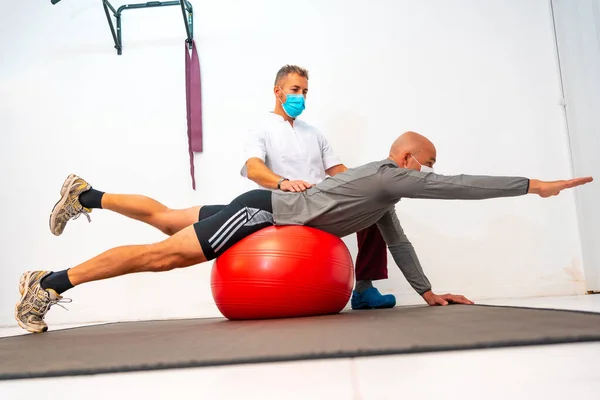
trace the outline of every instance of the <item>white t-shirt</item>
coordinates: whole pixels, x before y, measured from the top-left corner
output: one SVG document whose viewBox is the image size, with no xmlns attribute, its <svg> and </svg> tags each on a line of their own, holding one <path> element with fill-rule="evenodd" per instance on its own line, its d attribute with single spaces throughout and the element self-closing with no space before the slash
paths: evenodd
<svg viewBox="0 0 600 400">
<path fill-rule="evenodd" d="M 256 157 L 264 161 L 267 167 L 276 174 L 291 180 L 303 180 L 312 184 L 318 184 L 327 177 L 326 170 L 342 162 L 333 151 L 326 138 L 319 130 L 303 121 L 296 119 L 293 126 L 282 117 L 271 112 L 262 121 L 257 127 L 249 130 L 244 147 L 244 164 L 240 174 L 244 177 L 248 177 L 245 163 L 248 159 Z"/>
</svg>

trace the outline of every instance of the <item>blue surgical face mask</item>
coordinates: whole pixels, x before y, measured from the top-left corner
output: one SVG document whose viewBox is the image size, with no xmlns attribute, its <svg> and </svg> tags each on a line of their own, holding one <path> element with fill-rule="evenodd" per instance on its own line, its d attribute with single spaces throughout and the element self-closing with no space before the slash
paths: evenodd
<svg viewBox="0 0 600 400">
<path fill-rule="evenodd" d="M 304 95 L 300 94 L 285 94 L 286 96 L 286 101 L 282 102 L 282 106 L 285 112 L 289 117 L 294 118 L 298 117 L 302 113 L 305 108 L 305 100 Z M 283 90 L 280 86 L 281 91 L 283 92 Z"/>
<path fill-rule="evenodd" d="M 432 173 L 434 172 L 434 168 L 421 164 L 411 153 L 411 157 L 420 165 L 420 171 L 426 173 Z"/>
</svg>

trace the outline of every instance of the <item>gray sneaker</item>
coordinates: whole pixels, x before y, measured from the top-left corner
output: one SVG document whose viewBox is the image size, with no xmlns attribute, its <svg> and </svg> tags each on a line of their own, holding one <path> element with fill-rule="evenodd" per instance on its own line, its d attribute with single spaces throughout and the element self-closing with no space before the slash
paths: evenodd
<svg viewBox="0 0 600 400">
<path fill-rule="evenodd" d="M 44 332 L 48 330 L 47 324 L 43 321 L 45 316 L 51 306 L 60 302 L 63 298 L 51 289 L 43 289 L 40 284 L 42 279 L 51 273 L 51 271 L 28 271 L 21 276 L 19 287 L 19 291 L 22 297 L 15 307 L 15 317 L 20 327 L 30 332 L 37 333 Z M 69 303 L 70 299 L 63 299 Z"/>
<path fill-rule="evenodd" d="M 55 205 L 51 213 L 49 221 L 50 229 L 54 235 L 59 236 L 62 234 L 68 221 L 72 219 L 76 219 L 82 214 L 86 215 L 88 222 L 92 222 L 88 214 L 92 212 L 92 209 L 83 207 L 79 201 L 79 195 L 84 192 L 92 188 L 85 180 L 71 173 L 67 178 L 63 184 L 60 192 L 61 198 Z"/>
</svg>

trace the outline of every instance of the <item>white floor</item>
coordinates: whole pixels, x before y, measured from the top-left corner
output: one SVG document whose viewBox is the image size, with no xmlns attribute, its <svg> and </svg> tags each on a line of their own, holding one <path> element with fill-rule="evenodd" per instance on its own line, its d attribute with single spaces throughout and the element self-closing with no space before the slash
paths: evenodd
<svg viewBox="0 0 600 400">
<path fill-rule="evenodd" d="M 182 396 L 214 400 L 223 399 L 414 399 L 424 400 L 439 397 L 446 399 L 545 399 L 600 398 L 600 342 L 595 343 L 420 354 L 302 362 L 294 362 L 101 375 L 94 376 L 7 381 L 0 381 L 0 399 L 7 400 L 26 398 L 33 394 L 62 399 L 118 399 L 130 397 L 149 399 L 170 399 Z M 479 303 L 488 304 L 581 310 L 600 312 L 600 295 L 545 298 L 493 300 Z M 23 333 L 16 328 L 0 329 L 0 337 Z"/>
</svg>

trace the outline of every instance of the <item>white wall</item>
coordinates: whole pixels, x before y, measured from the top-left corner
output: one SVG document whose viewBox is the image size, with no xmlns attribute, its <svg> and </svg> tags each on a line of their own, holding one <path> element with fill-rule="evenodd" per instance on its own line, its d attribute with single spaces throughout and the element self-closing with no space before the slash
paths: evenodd
<svg viewBox="0 0 600 400">
<path fill-rule="evenodd" d="M 91 225 L 82 218 L 70 223 L 62 237 L 51 236 L 46 223 L 63 179 L 72 171 L 83 176 L 100 190 L 148 194 L 173 207 L 222 202 L 254 186 L 238 176 L 242 137 L 253 118 L 273 107 L 272 87 L 275 71 L 284 63 L 296 63 L 310 68 L 310 93 L 304 118 L 322 129 L 348 166 L 386 157 L 390 141 L 409 128 L 427 135 L 438 145 L 438 172 L 525 175 L 543 179 L 568 178 L 570 161 L 561 112 L 557 104 L 559 88 L 548 1 L 363 1 L 351 0 L 291 2 L 278 1 L 193 1 L 203 77 L 205 152 L 196 156 L 198 192 L 191 191 L 188 170 L 184 93 L 184 27 L 177 7 L 125 12 L 123 25 L 124 53 L 117 57 L 99 0 L 65 0 L 56 6 L 40 0 L 26 8 L 14 1 L 3 5 L 1 46 L 0 109 L 3 230 L 0 289 L 0 324 L 13 324 L 12 312 L 19 275 L 26 269 L 65 269 L 113 246 L 160 240 L 163 236 L 154 229 L 100 210 L 93 212 Z M 474 298 L 582 293 L 584 286 L 573 193 L 552 199 L 526 198 L 472 202 L 402 201 L 397 210 L 436 290 L 461 292 Z M 210 264 L 162 274 L 139 274 L 77 287 L 67 294 L 74 299 L 69 312 L 53 308 L 48 323 L 220 315 L 212 302 L 209 284 Z M 397 294 L 401 302 L 420 303 L 392 261 L 389 280 L 377 283 L 383 290 Z M 355 236 L 345 238 L 355 252 Z"/>
<path fill-rule="evenodd" d="M 600 176 L 600 166 L 597 159 L 600 148 L 600 87 L 600 0 L 553 0 L 554 18 L 556 25 L 557 46 L 560 60 L 565 101 L 565 107 L 568 123 L 573 168 L 574 174 Z M 579 225 L 582 242 L 582 251 L 586 278 L 587 290 L 600 292 L 600 249 L 597 245 L 597 239 L 600 235 L 600 213 L 598 207 L 600 196 L 600 185 L 593 185 L 586 190 L 576 192 Z"/>
</svg>

